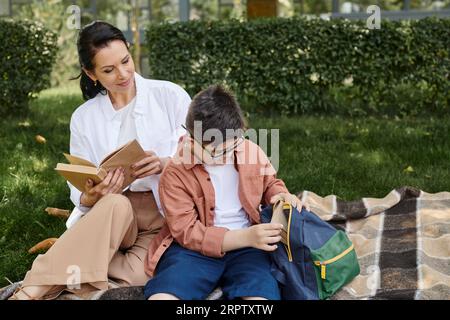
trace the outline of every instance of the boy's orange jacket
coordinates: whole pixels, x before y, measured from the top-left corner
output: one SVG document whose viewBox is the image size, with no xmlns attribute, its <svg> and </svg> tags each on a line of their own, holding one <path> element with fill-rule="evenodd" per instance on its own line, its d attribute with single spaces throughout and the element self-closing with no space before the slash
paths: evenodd
<svg viewBox="0 0 450 320">
<path fill-rule="evenodd" d="M 165 251 L 174 240 L 184 247 L 201 253 L 206 256 L 215 257 L 221 257 L 225 254 L 221 250 L 224 236 L 228 229 L 214 226 L 214 217 L 215 195 L 213 186 L 207 172 L 201 164 L 197 164 L 193 161 L 187 161 L 183 157 L 183 149 L 179 148 L 177 153 L 164 170 L 160 179 L 159 192 L 161 203 L 166 219 L 165 224 L 158 235 L 151 241 L 145 263 L 145 271 L 149 276 L 153 276 L 157 263 Z M 256 144 L 249 140 L 245 140 L 242 144 L 238 145 L 234 151 L 235 159 L 235 165 L 239 174 L 239 195 L 243 208 L 249 217 L 251 224 L 256 224 L 260 222 L 260 204 L 269 204 L 271 197 L 279 193 L 287 193 L 288 191 L 283 181 L 276 178 L 276 172 L 263 150 Z"/>
</svg>

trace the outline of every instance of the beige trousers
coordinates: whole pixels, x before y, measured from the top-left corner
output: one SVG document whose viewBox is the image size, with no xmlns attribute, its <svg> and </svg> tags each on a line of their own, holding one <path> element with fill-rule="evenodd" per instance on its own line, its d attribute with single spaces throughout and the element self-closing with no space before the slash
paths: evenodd
<svg viewBox="0 0 450 320">
<path fill-rule="evenodd" d="M 65 232 L 46 253 L 37 257 L 33 263 L 31 270 L 27 272 L 22 286 L 48 286 L 48 291 L 39 298 L 52 299 L 65 290 L 81 295 L 94 290 L 107 290 L 110 279 L 120 286 L 137 286 L 144 285 L 149 278 L 144 271 L 144 260 L 146 256 L 149 243 L 163 225 L 163 218 L 159 212 L 152 192 L 134 192 L 126 191 L 124 195 L 112 194 L 107 195 L 97 202 L 91 210 L 73 226 Z"/>
</svg>

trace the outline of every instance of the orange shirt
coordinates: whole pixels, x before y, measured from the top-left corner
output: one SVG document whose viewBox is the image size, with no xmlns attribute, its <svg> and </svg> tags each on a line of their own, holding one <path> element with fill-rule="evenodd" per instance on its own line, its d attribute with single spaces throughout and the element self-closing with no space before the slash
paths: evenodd
<svg viewBox="0 0 450 320">
<path fill-rule="evenodd" d="M 166 219 L 165 224 L 159 233 L 150 243 L 145 264 L 145 271 L 149 276 L 153 276 L 157 264 L 164 252 L 174 240 L 184 247 L 210 257 L 223 257 L 222 246 L 224 236 L 228 229 L 214 226 L 215 192 L 209 175 L 201 163 L 186 160 L 183 156 L 183 149 L 179 148 L 178 152 L 165 168 L 160 178 L 159 189 L 159 195 Z M 260 204 L 269 204 L 271 197 L 279 193 L 289 193 L 283 181 L 276 178 L 276 172 L 263 150 L 256 144 L 249 140 L 245 140 L 242 144 L 238 145 L 234 151 L 235 159 L 235 166 L 239 175 L 239 197 L 244 210 L 247 214 L 252 225 L 260 222 Z"/>
</svg>

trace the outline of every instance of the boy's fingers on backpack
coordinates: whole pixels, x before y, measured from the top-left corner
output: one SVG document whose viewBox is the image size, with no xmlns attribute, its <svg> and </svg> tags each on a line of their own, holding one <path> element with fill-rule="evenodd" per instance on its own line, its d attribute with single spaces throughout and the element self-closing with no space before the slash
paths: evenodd
<svg viewBox="0 0 450 320">
<path fill-rule="evenodd" d="M 261 240 L 261 244 L 264 245 L 272 245 L 276 244 L 281 241 L 281 236 L 273 236 L 269 237 L 266 237 L 262 239 Z"/>
<path fill-rule="evenodd" d="M 268 237 L 279 236 L 281 233 L 281 229 L 277 229 L 273 230 L 268 230 L 267 229 L 266 234 Z"/>
<path fill-rule="evenodd" d="M 276 250 L 278 246 L 276 244 L 272 245 L 267 244 L 263 246 L 259 249 L 261 249 L 265 251 L 274 251 Z"/>
<path fill-rule="evenodd" d="M 272 196 L 271 200 L 270 198 L 270 203 L 273 204 L 280 200 L 283 200 L 283 197 L 279 194 Z"/>
<path fill-rule="evenodd" d="M 281 230 L 283 227 L 283 225 L 279 223 L 267 223 L 263 224 L 260 225 L 263 225 L 265 230 Z"/>
<path fill-rule="evenodd" d="M 275 244 L 281 241 L 282 237 L 279 235 L 275 236 L 268 237 L 267 242 L 269 244 Z"/>
<path fill-rule="evenodd" d="M 299 210 L 301 209 L 303 205 L 301 200 L 299 198 L 292 194 L 290 194 L 288 198 L 288 202 L 294 207 L 295 207 Z"/>
</svg>

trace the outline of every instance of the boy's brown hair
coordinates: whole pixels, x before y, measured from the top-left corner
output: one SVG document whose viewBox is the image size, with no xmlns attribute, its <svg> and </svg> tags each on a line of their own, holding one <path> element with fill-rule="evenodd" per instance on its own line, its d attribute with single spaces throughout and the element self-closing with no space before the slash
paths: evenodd
<svg viewBox="0 0 450 320">
<path fill-rule="evenodd" d="M 202 125 L 202 130 L 201 134 L 203 138 L 206 130 L 213 129 L 220 131 L 224 140 L 235 137 L 238 130 L 245 131 L 246 125 L 242 111 L 235 97 L 231 92 L 220 85 L 213 85 L 201 91 L 193 98 L 188 111 L 186 119 L 186 127 L 190 134 L 194 135 L 194 122 L 201 121 Z M 214 142 L 220 143 L 220 141 L 208 140 L 207 136 L 202 142 L 205 145 Z M 231 134 L 230 129 L 232 129 L 235 133 Z"/>
</svg>

